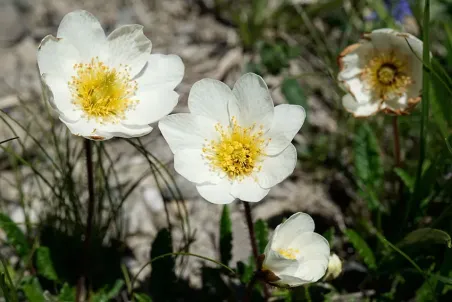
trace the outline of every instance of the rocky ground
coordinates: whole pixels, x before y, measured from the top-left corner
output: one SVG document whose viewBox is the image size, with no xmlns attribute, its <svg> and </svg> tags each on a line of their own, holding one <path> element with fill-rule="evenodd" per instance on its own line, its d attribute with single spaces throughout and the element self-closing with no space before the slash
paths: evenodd
<svg viewBox="0 0 452 302">
<path fill-rule="evenodd" d="M 186 71 L 184 79 L 177 89 L 180 94 L 180 101 L 176 111 L 186 111 L 187 97 L 192 83 L 207 77 L 218 79 L 232 85 L 243 70 L 248 57 L 241 49 L 235 29 L 221 24 L 210 13 L 202 13 L 195 1 L 183 0 L 160 1 L 155 0 L 0 0 L 0 109 L 23 123 L 47 123 L 37 111 L 41 92 L 36 63 L 36 49 L 41 39 L 48 34 L 55 34 L 60 21 L 65 14 L 75 9 L 84 8 L 98 17 L 108 32 L 120 24 L 138 23 L 144 25 L 146 34 L 153 42 L 153 53 L 170 53 L 179 55 L 185 63 Z M 344 228 L 344 219 L 341 209 L 332 201 L 327 184 L 314 180 L 313 175 L 304 172 L 301 164 L 292 177 L 274 188 L 263 201 L 252 205 L 255 218 L 267 219 L 273 227 L 280 222 L 282 217 L 296 211 L 305 211 L 319 217 L 328 224 Z M 147 177 L 127 200 L 124 209 L 126 241 L 133 251 L 136 259 L 129 263 L 133 274 L 149 259 L 150 243 L 159 229 L 166 226 L 164 201 L 152 177 Z M 196 229 L 196 240 L 191 247 L 191 252 L 217 259 L 218 225 L 222 207 L 201 200 L 192 184 L 175 174 L 176 180 L 186 199 L 192 229 Z M 14 180 L 14 170 L 6 164 L 7 158 L 0 150 L 0 188 L 0 198 L 9 201 L 3 207 L 17 220 L 22 220 L 23 216 L 19 210 L 18 192 L 8 180 Z M 140 174 L 147 166 L 144 159 L 122 140 L 113 140 L 106 143 L 113 153 L 135 154 L 121 158 L 117 165 L 124 180 Z M 246 259 L 250 252 L 241 204 L 235 203 L 231 208 L 234 221 L 234 260 Z M 313 97 L 308 100 L 312 107 L 307 121 L 334 133 L 337 126 L 319 100 Z M 162 162 L 171 162 L 171 153 L 156 127 L 146 140 L 153 140 L 149 147 Z M 0 120 L 0 141 L 12 136 L 11 130 Z M 172 220 L 179 219 L 174 201 L 168 200 Z M 282 80 L 273 76 L 265 79 L 271 88 L 278 86 Z M 189 271 L 195 271 L 200 265 L 199 259 L 189 259 Z M 274 103 L 284 102 L 279 89 L 273 89 Z M 30 153 L 35 148 L 31 140 L 24 140 Z M 174 230 L 175 241 L 182 236 L 177 225 Z M 31 201 L 33 209 L 37 212 L 44 207 Z M 30 127 L 36 136 L 43 135 L 37 127 Z M 301 142 L 305 139 L 302 131 L 295 139 Z M 21 185 L 32 191 L 38 189 L 25 183 Z M 34 114 L 24 110 L 23 103 L 27 105 Z M 15 127 L 20 138 L 24 134 L 19 128 Z M 24 168 L 23 173 L 30 173 L 30 169 Z M 82 142 L 74 138 L 74 144 Z M 195 286 L 198 279 L 192 277 Z"/>
</svg>

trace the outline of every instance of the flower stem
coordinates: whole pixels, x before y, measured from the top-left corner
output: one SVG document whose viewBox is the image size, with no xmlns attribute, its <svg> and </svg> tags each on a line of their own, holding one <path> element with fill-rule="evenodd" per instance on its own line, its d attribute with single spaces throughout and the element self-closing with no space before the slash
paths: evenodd
<svg viewBox="0 0 452 302">
<path fill-rule="evenodd" d="M 251 210 L 250 206 L 248 202 L 242 201 L 245 211 L 245 217 L 247 222 L 249 233 L 252 250 L 255 261 L 256 267 L 256 269 L 260 269 L 259 266 L 259 262 L 258 260 L 259 254 L 257 246 L 256 238 L 255 234 L 254 225 L 252 218 Z M 268 301 L 270 294 L 268 289 L 265 283 L 263 283 L 265 301 Z M 255 285 L 251 283 L 251 290 L 252 292 L 252 287 Z M 250 285 L 247 286 L 250 287 Z"/>
<path fill-rule="evenodd" d="M 84 139 L 84 145 L 86 157 L 87 178 L 88 186 L 89 197 L 88 202 L 88 211 L 86 227 L 85 232 L 83 249 L 82 256 L 82 273 L 77 283 L 76 292 L 76 301 L 79 302 L 83 301 L 81 295 L 84 284 L 88 279 L 87 276 L 88 275 L 87 270 L 89 266 L 89 255 L 91 236 L 93 224 L 94 212 L 95 205 L 94 188 L 93 162 L 92 157 L 92 142 L 88 139 Z"/>
<path fill-rule="evenodd" d="M 394 147 L 395 166 L 398 167 L 402 166 L 401 165 L 401 160 L 400 143 L 399 139 L 400 135 L 399 136 L 398 117 L 396 116 L 394 116 L 392 122 L 393 127 Z"/>
<path fill-rule="evenodd" d="M 247 286 L 245 299 L 243 300 L 246 302 L 250 302 L 252 299 L 252 295 L 253 289 L 257 281 L 257 274 L 255 273 L 252 278 L 249 282 Z"/>
</svg>

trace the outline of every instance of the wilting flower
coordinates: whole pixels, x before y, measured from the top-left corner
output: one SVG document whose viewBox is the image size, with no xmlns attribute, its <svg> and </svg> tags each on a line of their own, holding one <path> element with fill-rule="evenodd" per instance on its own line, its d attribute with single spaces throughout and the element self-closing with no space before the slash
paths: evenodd
<svg viewBox="0 0 452 302">
<path fill-rule="evenodd" d="M 340 259 L 337 255 L 333 253 L 329 258 L 328 266 L 327 271 L 323 279 L 326 280 L 331 280 L 335 279 L 341 274 L 342 270 L 342 263 Z"/>
<path fill-rule="evenodd" d="M 56 37 L 49 35 L 43 39 L 37 53 L 38 65 L 48 99 L 60 116 L 60 120 L 65 123 L 72 133 L 92 139 L 101 140 L 109 139 L 115 136 L 124 137 L 137 137 L 148 133 L 153 129 L 148 125 L 170 113 L 177 103 L 179 95 L 173 90 L 183 79 L 184 66 L 180 58 L 174 55 L 151 54 L 151 41 L 145 36 L 141 25 L 126 25 L 116 29 L 107 37 L 98 20 L 87 11 L 75 11 L 66 15 L 61 22 Z"/>
<path fill-rule="evenodd" d="M 421 101 L 422 79 L 422 56 L 423 42 L 410 34 L 397 32 L 391 29 L 380 29 L 364 35 L 361 42 L 347 47 L 340 55 L 338 59 L 340 70 L 338 79 L 345 87 L 348 92 L 342 99 L 344 107 L 356 117 L 366 117 L 381 111 L 398 115 L 409 114 L 416 104 Z"/>
<path fill-rule="evenodd" d="M 315 225 L 313 219 L 307 214 L 299 212 L 294 214 L 276 228 L 267 245 L 264 253 L 265 257 L 262 264 L 261 273 L 268 283 L 282 287 L 294 287 L 317 281 L 324 276 L 328 266 L 329 260 L 330 250 L 328 241 L 320 235 L 314 232 Z"/>
<path fill-rule="evenodd" d="M 249 73 L 239 79 L 232 90 L 224 83 L 211 79 L 204 79 L 193 84 L 187 103 L 191 113 L 183 113 L 167 116 L 159 122 L 159 128 L 174 154 L 174 165 L 176 171 L 190 181 L 196 183 L 197 191 L 208 201 L 219 204 L 231 203 L 235 198 L 256 203 L 267 195 L 271 187 L 283 181 L 294 169 L 297 159 L 297 152 L 291 141 L 304 122 L 305 112 L 301 106 L 283 104 L 275 107 L 266 85 L 260 76 Z"/>
</svg>

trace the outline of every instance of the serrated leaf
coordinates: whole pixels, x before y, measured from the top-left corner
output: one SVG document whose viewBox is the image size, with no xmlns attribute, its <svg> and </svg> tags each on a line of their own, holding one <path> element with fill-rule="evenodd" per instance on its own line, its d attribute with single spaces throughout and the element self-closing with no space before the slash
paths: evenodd
<svg viewBox="0 0 452 302">
<path fill-rule="evenodd" d="M 395 168 L 394 171 L 400 178 L 403 182 L 405 186 L 409 189 L 410 192 L 413 192 L 415 180 L 412 175 L 409 174 L 404 170 L 400 168 Z"/>
<path fill-rule="evenodd" d="M 58 296 L 58 301 L 63 302 L 70 302 L 75 301 L 76 297 L 75 293 L 75 289 L 70 287 L 67 283 L 64 283 L 62 287 Z"/>
<path fill-rule="evenodd" d="M 220 253 L 221 263 L 228 265 L 232 257 L 232 224 L 230 216 L 230 211 L 228 205 L 224 205 L 220 221 Z"/>
<path fill-rule="evenodd" d="M 0 228 L 5 232 L 8 239 L 9 244 L 10 244 L 15 248 L 17 252 L 21 257 L 25 257 L 29 252 L 29 246 L 26 239 L 25 235 L 15 222 L 11 220 L 8 216 L 3 213 L 0 213 Z"/>
<path fill-rule="evenodd" d="M 296 79 L 292 78 L 285 78 L 281 86 L 281 91 L 289 104 L 301 105 L 305 110 L 307 113 L 308 109 L 307 104 L 307 100 L 303 90 L 300 84 Z"/>
<path fill-rule="evenodd" d="M 50 251 L 48 247 L 42 247 L 44 246 L 40 247 L 36 250 L 36 262 L 38 273 L 48 279 L 53 281 L 57 281 L 58 277 L 54 268 L 50 253 Z"/>
<path fill-rule="evenodd" d="M 24 293 L 28 300 L 28 301 L 39 302 L 46 302 L 46 300 L 44 294 L 37 278 L 32 278 L 30 281 L 22 285 L 22 289 Z"/>
<path fill-rule="evenodd" d="M 367 266 L 371 269 L 376 269 L 376 262 L 375 257 L 372 251 L 367 244 L 364 239 L 353 230 L 352 229 L 348 229 L 344 232 L 350 242 L 359 254 L 363 259 Z"/>
<path fill-rule="evenodd" d="M 266 222 L 261 219 L 258 219 L 255 223 L 255 231 L 258 248 L 259 254 L 263 254 L 268 241 L 268 226 Z"/>
<path fill-rule="evenodd" d="M 423 228 L 414 231 L 405 236 L 405 237 L 397 246 L 403 246 L 417 244 L 435 243 L 438 244 L 446 244 L 448 248 L 452 248 L 451 238 L 449 234 L 443 231 L 438 229 L 428 228 Z"/>
<path fill-rule="evenodd" d="M 152 298 L 145 294 L 141 293 L 134 293 L 134 297 L 137 301 L 138 302 L 152 302 Z"/>
<path fill-rule="evenodd" d="M 383 208 L 378 198 L 376 190 L 380 189 L 383 179 L 383 166 L 381 162 L 380 153 L 378 143 L 374 133 L 368 124 L 362 124 L 358 129 L 354 141 L 354 155 L 355 177 L 360 188 L 366 198 L 368 203 L 368 207 L 372 210 L 379 208 Z"/>
</svg>

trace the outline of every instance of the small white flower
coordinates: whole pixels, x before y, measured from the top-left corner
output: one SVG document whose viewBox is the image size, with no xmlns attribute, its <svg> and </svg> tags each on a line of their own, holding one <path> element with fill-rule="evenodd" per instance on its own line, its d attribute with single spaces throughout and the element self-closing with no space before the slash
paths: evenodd
<svg viewBox="0 0 452 302">
<path fill-rule="evenodd" d="M 328 266 L 327 271 L 323 279 L 326 280 L 331 280 L 335 279 L 341 274 L 342 270 L 342 263 L 340 259 L 337 255 L 333 253 L 329 258 Z"/>
<path fill-rule="evenodd" d="M 172 111 L 178 100 L 178 95 L 173 89 L 183 80 L 184 66 L 179 56 L 169 55 L 151 54 L 151 41 L 145 36 L 141 25 L 127 25 L 117 28 L 107 37 L 98 20 L 87 11 L 75 11 L 66 15 L 60 23 L 56 37 L 49 35 L 44 38 L 39 46 L 37 56 L 38 66 L 49 101 L 58 112 L 61 120 L 73 134 L 96 140 L 103 140 L 115 137 L 137 137 L 149 133 L 152 129 L 149 124 L 155 122 Z"/>
<path fill-rule="evenodd" d="M 328 241 L 320 235 L 314 232 L 315 225 L 313 219 L 307 214 L 299 212 L 294 214 L 276 228 L 266 247 L 264 254 L 265 256 L 262 266 L 262 271 L 267 276 L 273 276 L 266 281 L 276 286 L 285 287 L 294 287 L 317 281 L 324 276 L 328 266 L 330 250 Z"/>
<path fill-rule="evenodd" d="M 297 152 L 291 141 L 304 122 L 305 112 L 301 106 L 283 104 L 275 107 L 265 82 L 260 76 L 250 73 L 242 76 L 231 90 L 225 83 L 211 79 L 204 79 L 194 84 L 190 92 L 188 104 L 191 113 L 184 113 L 167 116 L 159 122 L 159 128 L 174 154 L 174 165 L 176 171 L 190 181 L 195 183 L 199 194 L 211 203 L 226 204 L 231 202 L 236 198 L 251 202 L 258 202 L 267 195 L 271 187 L 281 182 L 293 172 L 297 159 Z"/>
<path fill-rule="evenodd" d="M 402 115 L 409 114 L 416 104 L 421 101 L 422 79 L 422 61 L 423 43 L 413 35 L 406 33 L 400 33 L 391 29 L 379 29 L 365 35 L 359 43 L 348 46 L 340 55 L 338 59 L 340 70 L 338 78 L 348 92 L 342 99 L 344 107 L 356 117 L 366 117 L 381 111 L 390 114 Z"/>
</svg>

